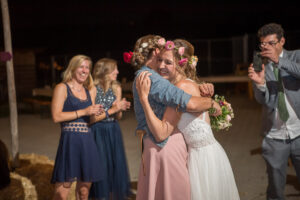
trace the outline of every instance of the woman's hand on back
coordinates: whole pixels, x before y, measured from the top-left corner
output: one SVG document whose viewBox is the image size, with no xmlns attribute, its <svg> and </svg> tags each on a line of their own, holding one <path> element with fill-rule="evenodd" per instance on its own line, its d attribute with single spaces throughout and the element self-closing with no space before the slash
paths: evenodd
<svg viewBox="0 0 300 200">
<path fill-rule="evenodd" d="M 199 88 L 201 95 L 201 96 L 206 97 L 212 97 L 214 93 L 214 85 L 210 83 L 201 83 L 200 85 L 199 83 Z"/>
<path fill-rule="evenodd" d="M 149 92 L 151 87 L 151 81 L 149 77 L 152 74 L 144 70 L 144 72 L 140 72 L 142 73 L 137 77 L 136 82 L 136 88 L 138 92 L 138 94 L 141 100 L 142 101 L 146 99 L 148 99 Z"/>
</svg>

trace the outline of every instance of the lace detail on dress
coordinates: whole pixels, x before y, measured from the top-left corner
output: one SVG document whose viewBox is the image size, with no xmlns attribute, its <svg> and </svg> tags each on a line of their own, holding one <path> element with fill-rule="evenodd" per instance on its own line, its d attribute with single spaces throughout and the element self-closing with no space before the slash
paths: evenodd
<svg viewBox="0 0 300 200">
<path fill-rule="evenodd" d="M 187 144 L 189 148 L 199 148 L 212 144 L 214 144 L 216 141 L 213 135 L 213 133 L 209 124 L 203 120 L 191 114 L 187 113 L 183 113 L 180 120 L 178 124 L 178 128 L 183 134 Z"/>
<path fill-rule="evenodd" d="M 89 130 L 88 123 L 82 122 L 63 122 L 62 125 L 62 130 L 64 131 L 68 131 L 66 132 L 70 131 L 75 132 L 88 133 Z"/>
</svg>

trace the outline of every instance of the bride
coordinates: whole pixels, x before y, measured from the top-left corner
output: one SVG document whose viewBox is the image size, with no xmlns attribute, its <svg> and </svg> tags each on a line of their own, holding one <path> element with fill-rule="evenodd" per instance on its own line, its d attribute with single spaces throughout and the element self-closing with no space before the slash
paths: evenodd
<svg viewBox="0 0 300 200">
<path fill-rule="evenodd" d="M 224 150 L 214 137 L 210 126 L 210 122 L 208 112 L 198 113 L 179 113 L 174 109 L 168 106 L 161 121 L 155 115 L 148 101 L 148 95 L 151 84 L 148 73 L 142 73 L 137 80 L 136 85 L 143 108 L 145 112 L 147 123 L 156 140 L 161 141 L 170 135 L 174 129 L 179 129 L 184 136 L 188 149 L 189 154 L 188 161 L 188 166 L 191 188 L 191 200 L 197 200 L 201 199 L 210 200 L 240 200 L 231 166 Z M 159 65 L 158 70 L 160 75 L 188 93 L 197 96 L 201 96 L 198 85 L 195 81 L 197 81 L 196 70 L 197 57 L 193 56 L 194 52 L 193 46 L 189 42 L 179 39 L 173 42 L 169 41 L 169 46 L 162 50 L 158 58 Z"/>
</svg>

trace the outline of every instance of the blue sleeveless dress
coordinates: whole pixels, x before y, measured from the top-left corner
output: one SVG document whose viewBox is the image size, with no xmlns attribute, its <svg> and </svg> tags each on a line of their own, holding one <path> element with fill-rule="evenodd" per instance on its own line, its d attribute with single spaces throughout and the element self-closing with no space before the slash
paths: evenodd
<svg viewBox="0 0 300 200">
<path fill-rule="evenodd" d="M 116 199 L 120 200 L 125 199 L 131 194 L 130 187 L 130 180 L 124 148 L 121 130 L 118 122 L 114 118 L 112 114 L 110 117 L 103 120 L 94 124 L 91 128 L 94 133 L 96 143 L 98 148 L 99 156 L 103 161 L 106 176 L 103 181 L 95 182 L 92 185 L 90 191 L 90 197 L 97 199 L 105 200 Z M 103 105 L 105 110 L 111 109 L 112 103 L 117 99 L 110 87 L 105 94 L 101 87 L 97 86 L 97 93 L 95 103 Z"/>
<path fill-rule="evenodd" d="M 51 183 L 62 182 L 74 182 L 72 181 L 91 182 L 98 181 L 103 179 L 104 175 L 103 165 L 101 157 L 99 155 L 94 139 L 93 133 L 89 125 L 89 116 L 83 116 L 79 118 L 74 120 L 63 122 L 61 124 L 61 135 L 56 157 L 55 164 L 52 177 Z M 67 97 L 64 103 L 63 110 L 65 112 L 75 111 L 80 109 L 84 109 L 92 104 L 90 95 L 88 90 L 85 89 L 87 98 L 86 100 L 82 100 L 74 96 L 71 90 L 66 83 L 67 91 Z"/>
</svg>

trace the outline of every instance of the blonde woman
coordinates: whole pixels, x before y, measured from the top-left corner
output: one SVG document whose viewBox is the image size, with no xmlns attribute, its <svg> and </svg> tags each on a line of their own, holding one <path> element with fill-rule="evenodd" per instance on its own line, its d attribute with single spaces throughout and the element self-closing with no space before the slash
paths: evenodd
<svg viewBox="0 0 300 200">
<path fill-rule="evenodd" d="M 94 115 L 91 117 L 92 129 L 94 133 L 96 143 L 98 148 L 99 156 L 102 160 L 104 167 L 104 172 L 106 175 L 104 179 L 98 182 L 93 182 L 90 193 L 90 197 L 97 199 L 107 200 L 114 199 L 126 199 L 130 194 L 130 179 L 127 164 L 124 148 L 121 130 L 117 120 L 122 117 L 122 111 L 124 111 L 130 107 L 130 102 L 128 102 L 124 99 L 122 99 L 122 90 L 117 78 L 118 73 L 117 63 L 115 60 L 107 58 L 102 58 L 94 65 L 93 75 L 96 93 L 95 103 L 103 105 L 105 112 L 99 116 Z"/>
<path fill-rule="evenodd" d="M 70 188 L 73 181 L 77 181 L 76 192 L 76 199 L 87 199 L 91 182 L 98 181 L 103 178 L 103 168 L 101 164 L 99 156 L 97 154 L 97 148 L 91 130 L 88 125 L 89 123 L 90 115 L 98 115 L 103 111 L 100 105 L 93 105 L 89 90 L 94 87 L 90 72 L 92 60 L 88 57 L 83 55 L 77 55 L 72 58 L 64 74 L 63 81 L 55 87 L 53 96 L 51 109 L 52 113 L 53 121 L 61 124 L 61 135 L 56 157 L 51 183 L 55 183 L 55 188 L 54 199 L 67 199 Z"/>
</svg>

